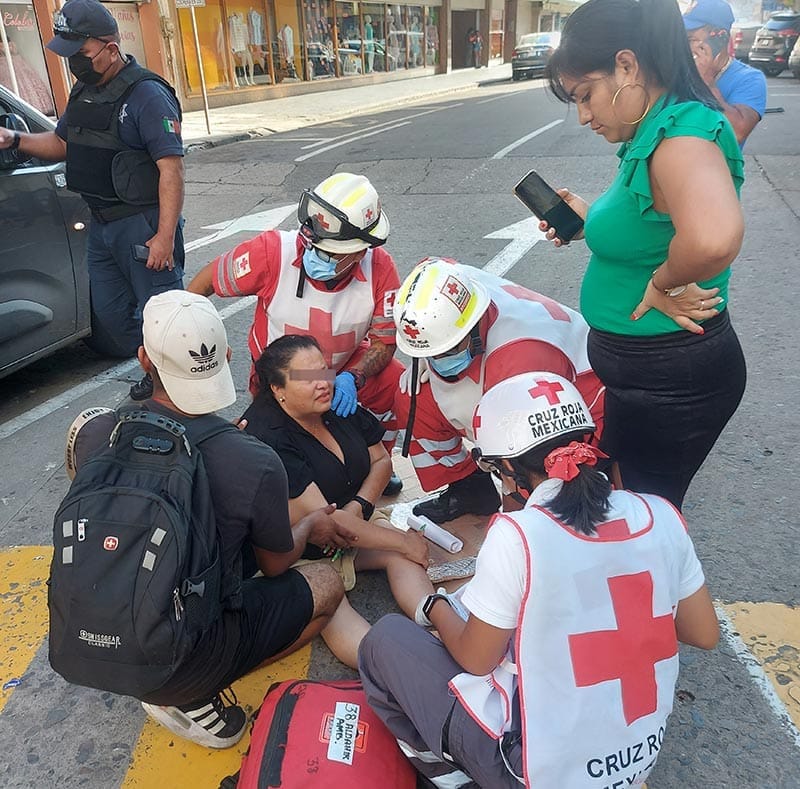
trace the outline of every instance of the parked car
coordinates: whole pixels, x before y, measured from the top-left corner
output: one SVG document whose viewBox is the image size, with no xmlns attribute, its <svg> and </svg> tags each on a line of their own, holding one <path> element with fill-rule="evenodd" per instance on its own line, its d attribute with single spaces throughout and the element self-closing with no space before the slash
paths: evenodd
<svg viewBox="0 0 800 789">
<path fill-rule="evenodd" d="M 788 61 L 788 65 L 795 78 L 800 79 L 800 37 L 793 48 Z"/>
<path fill-rule="evenodd" d="M 519 81 L 524 75 L 531 79 L 535 74 L 543 72 L 554 49 L 559 45 L 561 33 L 557 32 L 541 32 L 526 34 L 521 37 L 512 53 L 512 77 L 514 81 Z"/>
<path fill-rule="evenodd" d="M 769 76 L 776 76 L 788 67 L 788 59 L 793 47 L 800 36 L 800 12 L 792 11 L 781 11 L 772 14 L 764 26 L 758 30 L 754 44 L 749 53 L 749 60 L 752 65 L 761 69 Z"/>
<path fill-rule="evenodd" d="M 758 21 L 743 21 L 734 23 L 731 29 L 731 41 L 735 58 L 745 62 L 749 62 L 749 52 L 754 43 L 756 36 L 758 30 L 762 27 L 762 23 Z"/>
<path fill-rule="evenodd" d="M 85 203 L 78 195 L 67 190 L 64 164 L 41 161 L 12 150 L 0 151 L 0 378 L 91 333 L 88 271 L 84 260 L 89 216 Z M 55 124 L 0 84 L 0 127 L 36 132 L 54 130 Z"/>
</svg>

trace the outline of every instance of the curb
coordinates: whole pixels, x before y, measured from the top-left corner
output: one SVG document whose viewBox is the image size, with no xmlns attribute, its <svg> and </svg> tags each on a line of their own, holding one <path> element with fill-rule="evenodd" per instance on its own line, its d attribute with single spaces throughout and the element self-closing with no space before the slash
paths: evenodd
<svg viewBox="0 0 800 789">
<path fill-rule="evenodd" d="M 404 105 L 458 93 L 488 84 L 506 82 L 511 78 L 498 78 L 481 82 L 474 82 L 409 96 L 403 98 L 376 102 L 372 104 L 366 103 L 356 108 L 327 114 L 313 118 L 299 118 L 300 122 L 276 129 L 263 127 L 225 134 L 216 135 L 206 138 L 200 138 L 184 144 L 184 153 L 188 154 L 197 151 L 210 149 L 234 143 L 255 139 L 262 139 L 276 133 L 286 132 L 369 113 L 385 111 Z"/>
</svg>

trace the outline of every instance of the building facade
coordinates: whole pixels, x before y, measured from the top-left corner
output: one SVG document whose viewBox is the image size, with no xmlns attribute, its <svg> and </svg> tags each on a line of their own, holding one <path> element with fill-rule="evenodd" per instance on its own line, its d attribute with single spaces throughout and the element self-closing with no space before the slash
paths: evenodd
<svg viewBox="0 0 800 789">
<path fill-rule="evenodd" d="M 334 89 L 366 81 L 383 82 L 475 65 L 471 35 L 479 30 L 483 43 L 479 61 L 485 66 L 491 57 L 508 60 L 519 36 L 529 31 L 559 29 L 562 19 L 578 4 L 565 0 L 430 0 L 426 5 L 328 0 L 120 0 L 104 3 L 119 22 L 123 50 L 174 84 L 186 110 L 201 109 L 203 82 L 210 106 L 225 106 L 263 100 L 275 96 Z M 52 35 L 52 15 L 62 3 L 57 0 L 0 0 L 0 81 L 46 115 L 55 116 L 64 109 L 72 82 L 65 62 L 43 47 Z"/>
</svg>

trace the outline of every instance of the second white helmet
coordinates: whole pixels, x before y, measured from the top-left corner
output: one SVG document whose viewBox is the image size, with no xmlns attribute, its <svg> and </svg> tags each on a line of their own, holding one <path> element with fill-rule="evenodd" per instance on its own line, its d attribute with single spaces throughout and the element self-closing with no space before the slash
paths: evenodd
<svg viewBox="0 0 800 789">
<path fill-rule="evenodd" d="M 431 257 L 421 260 L 402 283 L 394 303 L 394 318 L 397 329 L 397 345 L 400 350 L 412 357 L 431 357 L 445 353 L 460 343 L 485 312 L 490 302 L 489 294 L 483 284 L 470 277 L 470 267 L 447 258 Z"/>
<path fill-rule="evenodd" d="M 571 434 L 591 434 L 596 428 L 587 406 L 574 384 L 562 377 L 549 372 L 531 372 L 517 375 L 500 382 L 484 393 L 474 413 L 473 426 L 477 456 L 488 459 L 513 458 L 553 439 Z"/>
</svg>

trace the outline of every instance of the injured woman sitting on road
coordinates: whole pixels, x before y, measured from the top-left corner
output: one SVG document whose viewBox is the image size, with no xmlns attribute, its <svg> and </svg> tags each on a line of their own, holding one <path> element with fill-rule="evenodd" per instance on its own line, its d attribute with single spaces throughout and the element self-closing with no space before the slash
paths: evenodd
<svg viewBox="0 0 800 789">
<path fill-rule="evenodd" d="M 271 342 L 255 365 L 261 391 L 243 416 L 245 430 L 274 448 L 285 466 L 289 485 L 291 523 L 330 502 L 338 505 L 333 517 L 358 535 L 358 548 L 349 548 L 342 556 L 310 545 L 302 560 L 339 561 L 346 591 L 355 584 L 355 570 L 385 570 L 393 594 L 403 611 L 413 618 L 418 600 L 431 588 L 426 573 L 429 559 L 426 540 L 416 532 L 396 530 L 374 505 L 392 474 L 390 458 L 382 444 L 383 428 L 371 414 L 360 406 L 352 417 L 342 418 L 330 410 L 336 371 L 329 369 L 315 339 L 309 336 L 286 335 Z M 349 604 L 346 597 L 322 635 L 334 655 L 345 664 L 356 668 L 358 645 L 370 626 Z"/>
</svg>

